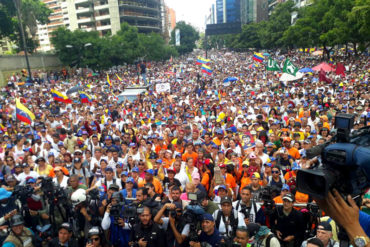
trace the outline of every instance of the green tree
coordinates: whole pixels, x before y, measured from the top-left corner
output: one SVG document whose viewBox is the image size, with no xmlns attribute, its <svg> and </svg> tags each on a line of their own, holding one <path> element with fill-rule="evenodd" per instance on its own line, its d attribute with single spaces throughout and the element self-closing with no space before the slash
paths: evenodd
<svg viewBox="0 0 370 247">
<path fill-rule="evenodd" d="M 5 37 L 10 35 L 14 32 L 15 22 L 17 20 L 12 18 L 16 16 L 16 12 L 15 7 L 12 1 L 6 0 L 0 0 L 0 37 Z"/>
<path fill-rule="evenodd" d="M 178 54 L 175 48 L 173 47 L 166 46 L 165 41 L 160 34 L 156 33 L 152 33 L 148 34 L 139 34 L 140 52 L 141 56 L 146 60 L 156 61 L 169 59 L 172 56 L 177 56 Z"/>
<path fill-rule="evenodd" d="M 118 65 L 124 63 L 133 63 L 139 56 L 139 39 L 138 28 L 131 26 L 127 23 L 121 23 L 121 29 L 117 33 L 117 34 L 112 37 L 112 50 L 114 51 L 112 57 L 113 64 Z"/>
<path fill-rule="evenodd" d="M 200 37 L 198 32 L 196 31 L 194 27 L 190 25 L 185 23 L 184 21 L 181 21 L 176 23 L 176 27 L 175 28 L 171 33 L 171 39 L 170 44 L 175 45 L 175 30 L 178 29 L 180 30 L 180 46 L 176 46 L 176 48 L 179 54 L 184 54 L 192 52 L 196 46 L 196 42 L 199 38 Z"/>
<path fill-rule="evenodd" d="M 245 50 L 250 48 L 254 48 L 259 49 L 261 48 L 260 39 L 259 41 L 258 30 L 263 27 L 261 26 L 264 24 L 256 23 L 250 23 L 252 24 L 243 25 L 242 27 L 242 31 L 240 34 L 236 35 L 234 40 L 232 44 L 232 48 L 239 50 Z"/>
<path fill-rule="evenodd" d="M 355 36 L 360 44 L 360 49 L 363 50 L 370 46 L 370 39 L 369 41 L 370 33 L 370 0 L 355 0 L 354 6 L 348 14 L 349 25 L 352 27 L 352 31 L 356 32 L 356 34 L 352 33 L 352 37 Z"/>
<path fill-rule="evenodd" d="M 294 7 L 294 2 L 291 0 L 283 3 L 278 4 L 272 13 L 268 21 L 261 22 L 258 26 L 258 35 L 262 48 L 272 49 L 277 48 L 285 46 L 284 45 L 283 33 L 291 26 L 291 16 L 292 12 L 296 10 Z"/>
<path fill-rule="evenodd" d="M 46 24 L 50 22 L 48 18 L 52 12 L 52 10 L 47 7 L 42 1 L 38 0 L 22 0 L 21 3 L 21 11 L 22 19 L 24 26 L 24 28 L 28 31 L 31 36 L 33 40 L 35 40 L 37 31 L 37 25 L 38 23 L 42 24 Z"/>
</svg>

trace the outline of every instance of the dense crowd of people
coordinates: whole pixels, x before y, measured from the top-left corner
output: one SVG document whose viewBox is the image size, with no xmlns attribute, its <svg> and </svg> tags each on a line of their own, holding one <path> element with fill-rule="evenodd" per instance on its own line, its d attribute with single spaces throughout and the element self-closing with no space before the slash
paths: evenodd
<svg viewBox="0 0 370 247">
<path fill-rule="evenodd" d="M 4 246 L 84 246 L 88 247 L 111 246 L 230 246 L 243 246 L 274 247 L 313 246 L 338 247 L 340 240 L 338 222 L 321 211 L 311 196 L 298 190 L 296 181 L 297 171 L 320 164 L 320 157 L 310 158 L 306 152 L 313 147 L 331 140 L 335 133 L 334 121 L 337 113 L 355 114 L 355 130 L 369 125 L 370 110 L 368 88 L 370 65 L 368 56 L 349 57 L 335 56 L 332 63 L 340 62 L 346 66 L 345 76 L 327 73 L 332 83 L 319 80 L 319 73 L 306 73 L 303 78 L 292 81 L 280 81 L 281 72 L 266 71 L 265 64 L 253 62 L 251 53 L 213 51 L 209 53 L 212 75 L 204 74 L 196 63 L 197 53 L 163 62 L 149 62 L 118 67 L 95 74 L 64 70 L 56 73 L 34 72 L 35 83 L 20 83 L 25 79 L 19 74 L 11 75 L 7 87 L 2 88 L 0 104 L 1 121 L 0 140 L 0 240 Z M 319 63 L 319 58 L 306 54 L 295 52 L 286 55 L 272 54 L 276 60 L 282 62 L 286 56 L 299 68 L 307 67 L 311 68 Z M 126 99 L 118 104 L 119 93 L 131 86 L 145 85 L 149 85 L 149 90 L 132 100 Z M 360 223 L 366 234 L 370 234 L 369 204 L 370 192 L 364 190 Z M 18 121 L 16 113 L 16 98 L 34 114 L 35 118 L 30 125 Z M 77 86 L 92 97 L 90 102 L 82 103 L 78 91 L 67 95 L 68 90 Z M 49 89 L 60 91 L 70 99 L 71 104 L 55 100 Z M 169 82 L 171 90 L 158 93 L 156 85 Z M 235 78 L 226 84 L 225 78 Z"/>
</svg>

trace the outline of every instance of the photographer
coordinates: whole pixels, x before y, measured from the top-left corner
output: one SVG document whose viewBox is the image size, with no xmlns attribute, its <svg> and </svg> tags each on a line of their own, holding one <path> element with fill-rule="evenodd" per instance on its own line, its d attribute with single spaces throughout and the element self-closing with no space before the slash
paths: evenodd
<svg viewBox="0 0 370 247">
<path fill-rule="evenodd" d="M 14 215 L 10 220 L 10 232 L 8 236 L 5 240 L 2 246 L 5 247 L 17 247 L 15 246 L 34 247 L 33 243 L 35 239 L 35 236 L 33 232 L 28 228 L 24 227 L 24 221 L 21 215 Z"/>
<path fill-rule="evenodd" d="M 217 228 L 215 226 L 215 221 L 212 215 L 207 213 L 202 216 L 202 230 L 199 236 L 199 242 L 190 241 L 189 244 L 192 247 L 199 247 L 203 246 L 204 243 L 208 244 L 212 246 L 217 246 L 221 243 L 222 239 L 221 235 Z"/>
<path fill-rule="evenodd" d="M 130 231 L 127 219 L 124 219 L 122 214 L 124 207 L 122 201 L 122 196 L 120 192 L 114 192 L 111 198 L 111 203 L 108 205 L 101 224 L 103 230 L 110 230 L 110 242 L 115 246 L 127 246 L 129 241 Z"/>
<path fill-rule="evenodd" d="M 161 226 L 166 233 L 167 241 L 170 245 L 168 246 L 174 246 L 178 247 L 183 246 L 189 246 L 185 239 L 189 236 L 190 225 L 185 223 L 182 219 L 182 205 L 177 202 L 173 203 L 167 203 L 162 207 L 154 218 L 154 222 Z M 166 210 L 169 210 L 169 217 L 163 217 Z"/>
<path fill-rule="evenodd" d="M 256 217 L 258 210 L 259 212 L 260 206 L 255 201 L 251 200 L 252 195 L 250 187 L 246 186 L 247 187 L 242 188 L 241 193 L 241 200 L 240 200 L 233 202 L 233 206 L 236 210 L 244 215 L 244 220 L 246 224 L 252 223 L 255 222 Z"/>
<path fill-rule="evenodd" d="M 107 206 L 111 203 L 113 193 L 120 191 L 118 185 L 114 184 L 111 184 L 108 189 L 107 192 L 108 193 L 105 193 L 101 199 L 101 205 L 99 205 L 99 213 L 102 217 L 103 216 L 105 211 L 106 211 Z"/>
<path fill-rule="evenodd" d="M 215 225 L 218 230 L 225 240 L 226 241 L 232 239 L 235 235 L 236 228 L 239 227 L 246 226 L 245 224 L 243 215 L 240 213 L 235 209 L 233 209 L 232 202 L 231 198 L 226 196 L 221 198 L 221 209 L 215 211 L 213 215 L 213 217 L 215 220 Z"/>
<path fill-rule="evenodd" d="M 76 226 L 76 229 L 74 229 L 76 236 L 79 240 L 79 245 L 82 244 L 83 238 L 83 236 L 85 236 L 86 229 L 88 229 L 89 223 L 92 219 L 92 218 L 88 212 L 86 202 L 87 199 L 85 190 L 83 189 L 77 189 L 76 191 L 72 193 L 71 198 L 73 209 L 73 219 L 71 219 L 75 222 Z"/>
<path fill-rule="evenodd" d="M 152 217 L 151 210 L 149 207 L 144 206 L 143 211 L 140 213 L 139 218 L 140 222 L 136 224 L 131 232 L 130 246 L 149 247 L 157 247 L 166 246 L 166 237 L 163 231 L 157 224 L 152 221 Z"/>
<path fill-rule="evenodd" d="M 77 241 L 76 241 L 72 238 L 73 234 L 72 228 L 70 224 L 68 223 L 63 223 L 59 228 L 58 232 L 58 236 L 51 241 L 49 242 L 48 246 L 51 247 L 56 247 L 54 246 L 63 247 L 78 247 Z"/>
<path fill-rule="evenodd" d="M 304 228 L 303 217 L 301 213 L 293 208 L 294 201 L 294 197 L 290 192 L 283 197 L 283 207 L 276 207 L 274 213 L 271 217 L 271 228 L 275 231 L 278 238 L 282 246 L 287 247 L 299 246 L 303 240 Z"/>
</svg>

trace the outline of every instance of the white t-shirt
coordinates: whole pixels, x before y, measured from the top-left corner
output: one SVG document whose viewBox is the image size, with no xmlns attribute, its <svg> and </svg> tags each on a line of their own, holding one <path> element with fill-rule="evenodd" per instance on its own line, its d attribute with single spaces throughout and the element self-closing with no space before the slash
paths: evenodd
<svg viewBox="0 0 370 247">
<path fill-rule="evenodd" d="M 234 218 L 237 219 L 238 219 L 238 227 L 246 227 L 243 215 L 239 212 L 237 212 L 234 208 L 232 212 L 234 214 Z M 220 222 L 218 229 L 221 234 L 225 234 L 226 232 L 226 226 L 223 220 L 223 217 L 221 217 Z M 213 217 L 215 220 L 216 221 L 218 214 L 218 212 L 222 209 L 218 209 L 220 210 L 216 210 L 213 214 Z M 229 233 L 232 232 L 232 227 L 230 223 L 228 226 L 228 229 Z M 229 220 L 227 216 L 226 218 L 225 218 L 227 222 Z"/>
</svg>

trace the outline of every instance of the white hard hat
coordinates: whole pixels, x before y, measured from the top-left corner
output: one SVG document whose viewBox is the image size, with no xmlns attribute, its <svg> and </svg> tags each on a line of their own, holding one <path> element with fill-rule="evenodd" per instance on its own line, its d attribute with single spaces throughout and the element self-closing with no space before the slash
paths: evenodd
<svg viewBox="0 0 370 247">
<path fill-rule="evenodd" d="M 86 196 L 86 191 L 83 189 L 77 189 L 76 191 L 72 193 L 71 197 L 72 205 L 75 206 L 85 201 L 86 201 L 87 197 Z"/>
</svg>

